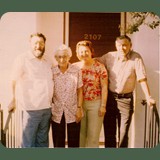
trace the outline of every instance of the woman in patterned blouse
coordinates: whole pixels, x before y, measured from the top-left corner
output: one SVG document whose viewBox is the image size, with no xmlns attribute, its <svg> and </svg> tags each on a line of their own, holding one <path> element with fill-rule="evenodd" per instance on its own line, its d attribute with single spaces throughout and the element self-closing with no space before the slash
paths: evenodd
<svg viewBox="0 0 160 160">
<path fill-rule="evenodd" d="M 77 67 L 73 65 L 70 64 L 69 61 L 72 55 L 71 49 L 65 45 L 61 45 L 58 49 L 55 54 L 55 58 L 58 63 L 58 65 L 53 68 L 54 93 L 53 96 L 52 117 L 52 131 L 54 147 L 65 147 L 65 141 L 66 125 L 67 127 L 67 131 L 68 147 L 79 147 L 80 122 L 80 121 L 82 117 L 83 110 L 82 109 L 83 96 L 82 85 L 83 87 L 82 75 L 81 70 Z"/>
<path fill-rule="evenodd" d="M 81 41 L 77 43 L 76 48 L 77 56 L 80 61 L 76 65 L 80 66 L 81 70 L 82 70 L 83 86 L 83 100 L 84 98 L 83 104 L 84 116 L 81 121 L 80 138 L 80 147 L 99 147 L 99 139 L 100 133 L 102 126 L 104 115 L 106 111 L 106 106 L 108 90 L 108 79 L 107 72 L 103 64 L 92 58 L 94 53 L 94 50 L 90 41 Z"/>
</svg>

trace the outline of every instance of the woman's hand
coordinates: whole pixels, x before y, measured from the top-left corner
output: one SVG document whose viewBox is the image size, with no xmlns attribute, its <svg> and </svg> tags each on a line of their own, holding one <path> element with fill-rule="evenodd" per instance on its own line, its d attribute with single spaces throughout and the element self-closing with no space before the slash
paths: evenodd
<svg viewBox="0 0 160 160">
<path fill-rule="evenodd" d="M 99 109 L 98 114 L 100 117 L 104 116 L 106 112 L 106 107 L 105 106 L 101 106 Z"/>
<path fill-rule="evenodd" d="M 76 123 L 79 123 L 81 120 L 83 116 L 83 111 L 82 107 L 78 108 L 77 107 L 76 118 Z"/>
</svg>

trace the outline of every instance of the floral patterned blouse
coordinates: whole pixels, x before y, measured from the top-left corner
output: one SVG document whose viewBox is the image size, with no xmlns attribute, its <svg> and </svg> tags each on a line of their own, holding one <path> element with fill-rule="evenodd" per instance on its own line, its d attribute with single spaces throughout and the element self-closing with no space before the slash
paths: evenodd
<svg viewBox="0 0 160 160">
<path fill-rule="evenodd" d="M 93 100 L 100 99 L 101 97 L 101 85 L 100 78 L 104 78 L 108 77 L 107 72 L 104 65 L 99 62 L 95 60 L 92 66 L 88 69 L 84 69 L 82 68 L 83 87 L 83 92 L 84 100 L 92 101 Z"/>
<path fill-rule="evenodd" d="M 69 66 L 66 72 L 64 73 L 62 73 L 58 67 L 59 66 L 55 66 L 53 69 L 53 79 L 55 87 L 54 86 L 54 91 L 52 109 L 52 120 L 57 123 L 60 123 L 63 113 L 64 113 L 65 117 L 66 123 L 70 123 L 75 122 L 76 119 L 75 114 L 76 116 L 77 106 L 77 89 L 83 86 L 82 78 L 82 74 L 80 69 L 75 66 L 74 66 L 71 64 L 69 64 Z"/>
</svg>

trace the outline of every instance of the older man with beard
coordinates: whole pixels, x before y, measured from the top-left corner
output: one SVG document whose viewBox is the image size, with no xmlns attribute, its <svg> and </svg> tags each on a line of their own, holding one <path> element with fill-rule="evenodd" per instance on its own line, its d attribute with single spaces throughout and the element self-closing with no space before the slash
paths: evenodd
<svg viewBox="0 0 160 160">
<path fill-rule="evenodd" d="M 23 54 L 19 55 L 15 61 L 13 69 L 12 78 L 13 98 L 9 110 L 11 112 L 15 110 L 17 103 L 22 112 L 22 132 L 23 130 L 22 137 L 22 148 L 35 147 L 48 147 L 49 145 L 48 140 L 49 124 L 51 116 L 51 106 L 53 91 L 53 84 L 51 67 L 44 58 L 45 46 L 46 39 L 44 35 L 40 33 L 35 33 L 30 36 L 30 50 Z M 18 86 L 18 91 L 17 89 Z"/>
</svg>

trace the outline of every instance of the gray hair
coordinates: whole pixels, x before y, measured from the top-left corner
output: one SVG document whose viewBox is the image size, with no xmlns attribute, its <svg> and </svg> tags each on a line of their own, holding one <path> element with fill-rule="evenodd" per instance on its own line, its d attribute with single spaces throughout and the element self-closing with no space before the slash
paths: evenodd
<svg viewBox="0 0 160 160">
<path fill-rule="evenodd" d="M 72 52 L 71 48 L 64 44 L 62 44 L 62 46 L 61 44 L 55 52 L 55 57 L 59 55 L 59 53 L 65 52 L 65 54 L 66 52 L 68 56 L 71 57 L 72 57 Z"/>
<path fill-rule="evenodd" d="M 116 37 L 116 41 L 118 40 L 127 39 L 131 44 L 131 38 L 129 36 L 125 35 L 121 35 L 121 36 Z"/>
</svg>

